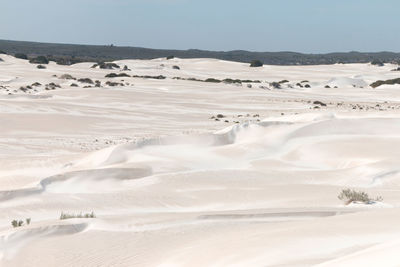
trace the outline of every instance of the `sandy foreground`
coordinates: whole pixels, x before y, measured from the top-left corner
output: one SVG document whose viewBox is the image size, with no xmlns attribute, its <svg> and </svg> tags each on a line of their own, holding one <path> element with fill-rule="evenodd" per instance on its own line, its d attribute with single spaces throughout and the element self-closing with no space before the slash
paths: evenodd
<svg viewBox="0 0 400 267">
<path fill-rule="evenodd" d="M 361 64 L 321 66 L 265 66 L 261 68 L 250 68 L 245 64 L 210 59 L 128 60 L 114 62 L 122 67 L 126 64 L 130 71 L 90 68 L 94 63 L 82 63 L 71 66 L 47 65 L 47 69 L 37 69 L 36 65 L 5 55 L 0 55 L 3 60 L 0 64 L 0 266 L 400 266 L 400 86 L 368 87 L 372 82 L 400 77 L 400 73 L 391 70 L 397 67 L 389 64 L 383 67 Z M 383 201 L 371 205 L 355 204 L 345 205 L 336 197 L 343 188 L 353 188 L 365 191 L 372 196 L 383 196 Z M 262 83 L 246 82 L 239 85 L 173 79 L 172 77 L 258 80 Z M 110 72 L 134 75 L 167 76 L 164 80 L 126 77 L 104 78 Z M 100 81 L 101 88 L 73 80 L 60 79 L 63 74 Z M 61 213 L 94 213 L 96 218 L 59 219 Z M 31 218 L 30 225 L 13 228 L 10 221 Z M 50 82 L 61 86 L 52 90 L 44 89 Z M 282 81 L 281 89 L 276 89 L 269 83 Z M 125 84 L 116 86 L 106 85 L 107 80 Z M 19 90 L 36 82 L 42 85 Z M 326 107 L 313 102 L 322 101 Z"/>
</svg>

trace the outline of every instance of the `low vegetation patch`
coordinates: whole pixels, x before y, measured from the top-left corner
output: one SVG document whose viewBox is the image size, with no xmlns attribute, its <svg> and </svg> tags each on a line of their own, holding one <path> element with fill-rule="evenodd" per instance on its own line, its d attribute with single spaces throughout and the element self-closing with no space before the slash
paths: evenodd
<svg viewBox="0 0 400 267">
<path fill-rule="evenodd" d="M 37 65 L 37 67 L 36 65 L 37 69 L 46 69 L 46 66 L 42 65 Z"/>
<path fill-rule="evenodd" d="M 68 74 L 64 74 L 60 76 L 59 79 L 71 80 L 75 80 L 77 79 L 72 76 L 73 75 Z"/>
<path fill-rule="evenodd" d="M 124 86 L 124 84 L 122 83 L 108 81 L 107 80 L 106 85 L 114 87 L 115 86 Z"/>
<path fill-rule="evenodd" d="M 145 76 L 134 75 L 130 77 L 137 78 L 152 79 L 166 79 L 166 77 L 162 75 L 155 76 L 143 75 Z"/>
<path fill-rule="evenodd" d="M 14 56 L 15 58 L 27 60 L 28 58 L 29 57 L 25 54 L 21 53 L 16 53 Z"/>
<path fill-rule="evenodd" d="M 384 66 L 384 62 L 383 62 L 380 60 L 373 60 L 371 63 L 371 65 L 380 66 L 378 67 L 383 66 Z"/>
<path fill-rule="evenodd" d="M 376 197 L 375 199 L 371 198 L 368 194 L 362 191 L 358 191 L 349 189 L 343 189 L 338 196 L 339 199 L 343 201 L 346 205 L 356 202 L 358 202 L 366 204 L 372 204 L 378 201 L 382 201 L 384 199 L 380 196 Z"/>
<path fill-rule="evenodd" d="M 14 228 L 23 226 L 24 225 L 24 221 L 22 220 L 13 220 L 11 223 L 11 224 Z M 29 225 L 31 222 L 31 218 L 26 218 L 25 221 L 26 225 Z"/>
<path fill-rule="evenodd" d="M 94 84 L 93 80 L 92 80 L 89 78 L 82 78 L 78 79 L 78 82 L 92 84 Z"/>
<path fill-rule="evenodd" d="M 259 60 L 253 60 L 252 62 L 251 60 L 250 67 L 262 67 L 263 65 L 263 63 Z"/>
<path fill-rule="evenodd" d="M 271 86 L 276 89 L 281 89 L 281 84 L 277 82 L 274 82 L 270 83 L 270 85 Z"/>
<path fill-rule="evenodd" d="M 221 80 L 213 78 L 209 78 L 204 81 L 206 82 L 217 83 L 221 83 Z"/>
<path fill-rule="evenodd" d="M 60 216 L 60 220 L 63 220 L 75 218 L 96 218 L 94 212 L 88 213 L 81 213 L 77 214 L 71 213 L 66 213 L 62 212 Z"/>
<path fill-rule="evenodd" d="M 30 63 L 35 64 L 48 64 L 49 62 L 49 60 L 44 56 L 39 56 L 35 58 L 31 58 L 29 61 Z"/>
<path fill-rule="evenodd" d="M 107 78 L 125 77 L 131 77 L 131 76 L 125 73 L 110 73 L 105 76 Z"/>
<path fill-rule="evenodd" d="M 178 70 L 180 70 L 180 67 L 176 65 L 175 65 L 171 68 Z"/>
<path fill-rule="evenodd" d="M 120 69 L 120 66 L 115 63 L 109 63 L 102 62 L 94 64 L 91 68 L 95 68 L 99 67 L 101 69 Z"/>
<path fill-rule="evenodd" d="M 375 82 L 370 85 L 372 88 L 376 88 L 382 85 L 389 85 L 400 84 L 400 78 L 395 78 L 397 79 L 392 79 L 384 81 L 383 80 L 379 80 Z"/>
<path fill-rule="evenodd" d="M 58 84 L 56 84 L 52 82 L 53 83 L 46 84 L 45 89 L 46 90 L 55 90 L 56 88 L 60 88 L 62 87 Z"/>
<path fill-rule="evenodd" d="M 168 60 L 176 58 L 172 55 L 166 57 L 167 61 Z"/>
</svg>

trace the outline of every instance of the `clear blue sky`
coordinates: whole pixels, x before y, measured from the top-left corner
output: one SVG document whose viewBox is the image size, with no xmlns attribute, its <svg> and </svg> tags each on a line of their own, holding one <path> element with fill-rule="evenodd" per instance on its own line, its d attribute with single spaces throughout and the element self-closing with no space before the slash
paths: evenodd
<svg viewBox="0 0 400 267">
<path fill-rule="evenodd" d="M 340 51 L 391 51 L 400 52 L 400 0 L 211 0 L 0 0 L 1 11 L 0 22 L 0 39 L 23 40 L 62 43 L 97 44 L 108 44 L 156 48 L 183 49 L 194 48 L 212 50 L 291 51 L 314 53 Z"/>
</svg>

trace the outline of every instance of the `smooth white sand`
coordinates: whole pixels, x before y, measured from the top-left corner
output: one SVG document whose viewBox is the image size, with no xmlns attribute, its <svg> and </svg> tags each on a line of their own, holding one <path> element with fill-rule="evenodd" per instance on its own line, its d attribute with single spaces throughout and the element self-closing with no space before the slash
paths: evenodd
<svg viewBox="0 0 400 267">
<path fill-rule="evenodd" d="M 400 177 L 400 95 L 398 86 L 385 86 L 373 89 L 368 86 L 371 82 L 398 77 L 392 65 L 379 67 L 363 64 L 320 66 L 265 66 L 261 68 L 249 68 L 247 64 L 220 61 L 211 59 L 131 60 L 115 62 L 133 69 L 125 73 L 133 75 L 166 75 L 166 80 L 131 78 L 105 79 L 105 74 L 118 71 L 92 69 L 90 62 L 63 67 L 51 63 L 42 71 L 25 61 L 1 54 L 0 73 L 0 94 L 0 266 L 336 266 L 397 266 L 399 261 Z M 341 189 L 350 187 L 366 191 L 372 196 L 382 195 L 385 201 L 372 205 L 345 205 L 336 198 Z M 173 77 L 258 79 L 262 84 L 253 83 L 252 87 L 178 80 Z M 102 81 L 102 88 L 82 88 L 85 84 L 57 78 L 66 72 L 77 78 L 89 78 Z M 94 211 L 98 218 L 58 220 L 61 211 L 74 213 Z M 35 82 L 60 84 L 62 88 L 48 91 L 42 86 L 23 94 L 18 88 Z M 13 229 L 10 223 L 13 219 L 32 218 L 31 225 Z M 130 83 L 123 87 L 103 86 L 107 80 Z M 281 89 L 272 89 L 269 82 L 289 80 Z M 312 88 L 299 88 L 295 84 L 307 79 Z M 314 100 L 328 103 L 327 107 L 315 109 Z M 218 121 L 209 118 L 218 114 L 227 116 Z M 80 84 L 78 88 L 68 86 L 73 82 Z M 179 65 L 181 70 L 173 70 L 172 65 Z"/>
</svg>

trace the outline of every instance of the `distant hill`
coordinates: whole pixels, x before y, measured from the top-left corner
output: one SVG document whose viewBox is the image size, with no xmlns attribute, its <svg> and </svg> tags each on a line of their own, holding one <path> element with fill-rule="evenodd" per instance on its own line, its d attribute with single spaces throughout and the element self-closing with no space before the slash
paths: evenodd
<svg viewBox="0 0 400 267">
<path fill-rule="evenodd" d="M 213 58 L 231 61 L 244 62 L 250 62 L 253 60 L 259 60 L 268 65 L 314 65 L 344 63 L 366 63 L 374 61 L 377 62 L 400 62 L 400 53 L 385 52 L 369 53 L 352 52 L 344 53 L 314 54 L 306 54 L 291 52 L 252 52 L 239 50 L 226 52 L 218 51 L 209 51 L 193 49 L 187 50 L 174 50 L 152 49 L 136 47 L 103 46 L 93 45 L 58 44 L 20 41 L 0 40 L 0 50 L 9 54 L 22 53 L 31 56 L 43 55 L 61 64 L 71 64 L 84 61 L 108 61 L 124 59 L 150 59 L 171 56 L 182 58 Z"/>
</svg>

